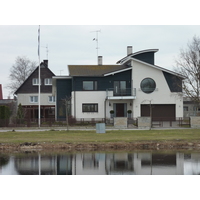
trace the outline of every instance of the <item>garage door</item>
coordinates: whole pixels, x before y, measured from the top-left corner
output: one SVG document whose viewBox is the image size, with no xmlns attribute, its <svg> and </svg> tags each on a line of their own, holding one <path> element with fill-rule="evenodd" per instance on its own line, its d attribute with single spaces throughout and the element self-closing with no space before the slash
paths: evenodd
<svg viewBox="0 0 200 200">
<path fill-rule="evenodd" d="M 168 121 L 171 120 L 175 120 L 176 116 L 175 111 L 175 104 L 153 104 L 151 105 L 152 109 L 152 119 L 155 120 L 164 120 Z M 143 105 L 145 104 L 141 105 L 141 116 L 150 116 L 150 105 Z"/>
</svg>

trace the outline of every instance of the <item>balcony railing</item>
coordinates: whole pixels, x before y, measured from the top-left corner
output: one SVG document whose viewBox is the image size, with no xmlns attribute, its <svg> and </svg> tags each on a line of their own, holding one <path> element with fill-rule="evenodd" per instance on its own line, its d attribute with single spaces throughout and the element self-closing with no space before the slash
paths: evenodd
<svg viewBox="0 0 200 200">
<path fill-rule="evenodd" d="M 128 88 L 124 89 L 114 88 L 108 88 L 106 91 L 107 97 L 118 97 L 116 96 L 120 97 L 127 96 L 131 96 L 136 97 L 136 88 Z"/>
</svg>

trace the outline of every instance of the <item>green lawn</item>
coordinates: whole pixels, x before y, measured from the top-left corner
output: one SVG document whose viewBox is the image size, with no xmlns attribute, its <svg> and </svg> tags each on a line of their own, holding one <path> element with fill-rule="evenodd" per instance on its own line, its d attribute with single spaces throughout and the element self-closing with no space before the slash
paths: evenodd
<svg viewBox="0 0 200 200">
<path fill-rule="evenodd" d="M 25 142 L 39 142 L 37 143 L 46 142 L 52 142 L 57 143 L 61 142 L 68 143 L 88 143 L 97 142 L 101 143 L 112 142 L 119 142 L 154 141 L 179 141 L 196 142 L 200 141 L 200 129 L 177 129 L 175 130 L 124 130 L 108 131 L 104 134 L 99 134 L 94 131 L 80 131 L 82 130 L 76 131 L 45 131 L 23 132 L 0 132 L 0 143 L 12 143 L 17 144 Z"/>
</svg>

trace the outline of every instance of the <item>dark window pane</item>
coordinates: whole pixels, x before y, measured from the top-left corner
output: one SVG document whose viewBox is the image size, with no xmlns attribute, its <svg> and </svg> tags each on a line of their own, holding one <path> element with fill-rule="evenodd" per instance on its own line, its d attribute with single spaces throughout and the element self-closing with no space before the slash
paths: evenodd
<svg viewBox="0 0 200 200">
<path fill-rule="evenodd" d="M 143 79 L 140 86 L 141 86 L 141 90 L 145 93 L 151 93 L 155 90 L 156 86 L 156 84 L 154 80 L 150 78 L 147 78 Z"/>
</svg>

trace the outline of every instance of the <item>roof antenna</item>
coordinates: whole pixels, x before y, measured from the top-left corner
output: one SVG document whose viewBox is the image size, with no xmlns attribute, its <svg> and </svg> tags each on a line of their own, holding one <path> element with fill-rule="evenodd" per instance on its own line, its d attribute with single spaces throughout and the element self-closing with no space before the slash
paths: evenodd
<svg viewBox="0 0 200 200">
<path fill-rule="evenodd" d="M 96 38 L 93 38 L 93 41 L 97 41 L 96 42 L 97 47 L 96 45 L 97 52 L 97 65 L 98 63 L 98 48 L 99 50 L 98 41 L 98 33 L 102 32 L 100 31 L 102 30 L 97 30 L 95 31 L 90 31 L 92 32 L 96 32 Z"/>
<path fill-rule="evenodd" d="M 60 71 L 60 77 L 62 72 L 63 71 L 65 70 L 63 70 L 57 70 Z"/>
<path fill-rule="evenodd" d="M 48 47 L 48 43 L 46 46 L 46 51 L 47 61 L 48 59 L 48 51 L 49 53 Z"/>
</svg>

